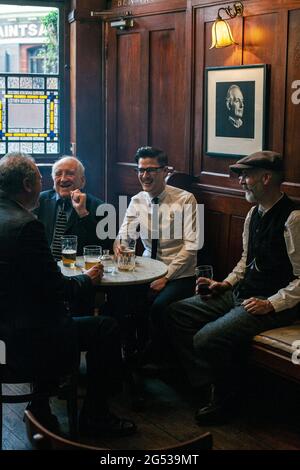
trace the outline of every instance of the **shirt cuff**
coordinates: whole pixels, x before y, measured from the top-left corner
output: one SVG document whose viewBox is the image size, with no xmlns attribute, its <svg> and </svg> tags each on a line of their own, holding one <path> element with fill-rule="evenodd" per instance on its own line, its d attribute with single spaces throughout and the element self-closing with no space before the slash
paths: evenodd
<svg viewBox="0 0 300 470">
<path fill-rule="evenodd" d="M 80 220 L 84 219 L 90 215 L 91 214 L 87 211 L 84 215 L 79 215 L 78 213 L 78 216 Z"/>
<path fill-rule="evenodd" d="M 284 299 L 280 296 L 276 294 L 267 299 L 272 305 L 275 311 L 275 312 L 279 312 L 285 310 L 289 308 L 287 305 L 286 299 Z"/>
<path fill-rule="evenodd" d="M 229 274 L 223 281 L 223 282 L 227 282 L 233 286 L 238 282 L 237 278 L 235 274 Z"/>
</svg>

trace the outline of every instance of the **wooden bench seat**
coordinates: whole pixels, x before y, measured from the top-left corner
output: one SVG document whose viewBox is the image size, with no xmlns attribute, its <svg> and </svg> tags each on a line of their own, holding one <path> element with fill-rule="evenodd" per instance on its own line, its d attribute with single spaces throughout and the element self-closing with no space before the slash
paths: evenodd
<svg viewBox="0 0 300 470">
<path fill-rule="evenodd" d="M 300 322 L 295 323 L 295 324 L 285 327 L 265 331 L 254 337 L 251 355 L 252 361 L 257 365 L 263 367 L 276 373 L 283 377 L 300 383 L 300 364 L 294 364 L 292 361 L 292 355 L 296 348 L 293 345 L 294 341 L 300 341 Z M 300 360 L 300 353 L 298 356 L 298 360 Z"/>
</svg>

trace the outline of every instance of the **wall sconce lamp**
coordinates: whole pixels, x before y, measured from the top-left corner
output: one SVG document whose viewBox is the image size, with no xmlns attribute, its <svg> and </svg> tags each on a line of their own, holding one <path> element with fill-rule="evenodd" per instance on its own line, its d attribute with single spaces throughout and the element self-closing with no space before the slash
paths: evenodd
<svg viewBox="0 0 300 470">
<path fill-rule="evenodd" d="M 219 11 L 224 10 L 227 15 L 231 18 L 235 18 L 237 16 L 242 16 L 244 8 L 242 2 L 235 2 L 232 8 L 229 6 L 225 8 L 220 8 L 218 11 L 218 15 L 212 27 L 212 43 L 209 49 L 216 48 L 221 48 L 229 46 L 237 43 L 233 39 L 230 27 L 226 20 L 222 19 Z"/>
</svg>

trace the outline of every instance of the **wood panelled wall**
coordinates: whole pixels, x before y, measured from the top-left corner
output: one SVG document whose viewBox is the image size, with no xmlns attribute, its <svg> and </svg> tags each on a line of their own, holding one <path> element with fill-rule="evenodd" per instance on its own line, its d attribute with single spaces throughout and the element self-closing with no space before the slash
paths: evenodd
<svg viewBox="0 0 300 470">
<path fill-rule="evenodd" d="M 189 162 L 183 157 L 186 153 L 185 144 L 185 124 L 187 93 L 185 54 L 186 50 L 185 41 L 186 34 L 185 30 L 186 16 L 184 7 L 181 11 L 161 13 L 152 11 L 150 15 L 137 16 L 134 20 L 134 28 L 123 31 L 112 29 L 108 21 L 105 26 L 107 99 L 107 166 L 109 174 L 109 181 L 115 183 L 107 185 L 109 199 L 113 201 L 118 194 L 133 194 L 140 189 L 136 177 L 133 171 L 134 157 L 137 147 L 147 145 L 154 145 L 164 149 L 172 158 L 171 164 L 183 172 L 189 172 Z M 174 1 L 174 5 L 178 6 L 180 2 Z"/>
<path fill-rule="evenodd" d="M 119 194 L 132 195 L 140 189 L 132 169 L 134 152 L 139 145 L 154 145 L 163 147 L 169 154 L 171 164 L 177 170 L 198 176 L 199 182 L 191 188 L 200 202 L 204 202 L 206 210 L 205 243 L 209 246 L 219 279 L 226 274 L 240 257 L 243 221 L 249 207 L 235 177 L 229 174 L 228 167 L 233 159 L 205 156 L 203 137 L 204 113 L 204 87 L 205 67 L 267 63 L 270 71 L 268 88 L 269 102 L 267 109 L 267 148 L 283 152 L 286 178 L 283 189 L 292 197 L 300 198 L 300 105 L 293 104 L 291 100 L 293 82 L 300 79 L 300 0 L 244 0 L 244 17 L 229 20 L 234 36 L 239 45 L 221 49 L 209 49 L 211 40 L 211 27 L 219 8 L 229 6 L 232 2 L 200 0 L 150 0 L 146 2 L 137 0 L 133 2 L 122 2 L 126 7 L 113 7 L 119 4 L 114 0 L 109 14 L 98 23 L 104 45 L 102 59 L 103 80 L 102 85 L 105 107 L 105 123 L 102 146 L 108 177 L 106 183 L 108 200 L 114 201 Z M 118 16 L 129 9 L 134 17 L 134 28 L 119 32 L 110 26 L 110 16 Z M 84 0 L 86 9 L 92 0 Z"/>
<path fill-rule="evenodd" d="M 300 148 L 299 131 L 300 105 L 293 104 L 291 100 L 292 90 L 291 85 L 294 80 L 300 79 L 300 1 L 244 1 L 244 17 L 229 20 L 233 33 L 239 45 L 217 50 L 209 50 L 211 39 L 211 27 L 220 5 L 201 5 L 199 1 L 193 0 L 191 4 L 191 15 L 194 20 L 194 43 L 192 59 L 193 66 L 194 88 L 192 92 L 192 102 L 194 102 L 193 127 L 191 146 L 194 167 L 190 170 L 199 177 L 200 182 L 195 189 L 199 200 L 204 200 L 206 209 L 206 242 L 211 249 L 218 276 L 222 277 L 234 266 L 240 255 L 242 247 L 241 236 L 244 218 L 249 206 L 244 200 L 243 194 L 239 192 L 237 178 L 229 174 L 228 167 L 235 160 L 205 155 L 203 141 L 204 109 L 204 72 L 206 66 L 224 66 L 256 64 L 263 63 L 269 65 L 267 120 L 267 149 L 283 152 L 285 165 L 285 191 L 293 197 L 300 197 Z"/>
</svg>

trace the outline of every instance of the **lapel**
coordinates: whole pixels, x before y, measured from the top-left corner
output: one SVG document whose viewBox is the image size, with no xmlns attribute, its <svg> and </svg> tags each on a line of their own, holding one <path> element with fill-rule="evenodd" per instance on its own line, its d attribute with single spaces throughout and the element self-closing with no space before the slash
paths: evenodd
<svg viewBox="0 0 300 470">
<path fill-rule="evenodd" d="M 67 223 L 66 232 L 70 230 L 70 228 L 76 224 L 78 217 L 76 212 L 72 207 L 72 210 L 69 218 Z"/>
</svg>

